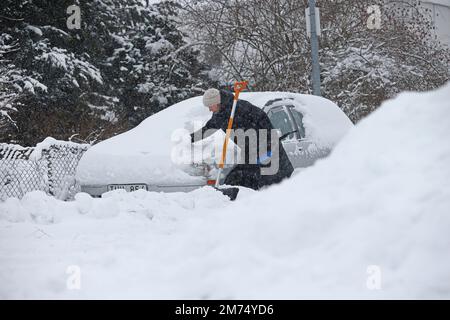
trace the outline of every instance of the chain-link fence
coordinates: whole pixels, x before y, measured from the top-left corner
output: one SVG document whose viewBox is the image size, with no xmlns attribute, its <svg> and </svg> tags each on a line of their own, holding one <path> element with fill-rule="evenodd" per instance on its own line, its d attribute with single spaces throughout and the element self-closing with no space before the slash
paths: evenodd
<svg viewBox="0 0 450 320">
<path fill-rule="evenodd" d="M 73 198 L 74 194 L 79 192 L 79 187 L 76 182 L 75 177 L 75 173 L 77 165 L 82 155 L 90 146 L 86 144 L 78 144 L 70 142 L 60 141 L 50 138 L 34 147 L 22 147 L 17 145 L 0 143 L 0 200 L 4 200 L 9 197 L 16 197 L 21 198 L 25 193 L 35 190 L 41 190 L 48 194 L 64 200 Z"/>
</svg>

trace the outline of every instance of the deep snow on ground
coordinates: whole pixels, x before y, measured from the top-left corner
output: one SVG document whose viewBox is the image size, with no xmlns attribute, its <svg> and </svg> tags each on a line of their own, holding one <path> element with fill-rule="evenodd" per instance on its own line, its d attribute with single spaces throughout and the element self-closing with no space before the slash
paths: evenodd
<svg viewBox="0 0 450 320">
<path fill-rule="evenodd" d="M 127 194 L 117 190 L 100 199 L 91 199 L 87 194 L 78 194 L 75 202 L 61 202 L 38 192 L 29 193 L 22 200 L 10 199 L 0 205 L 0 298 L 309 298 L 450 298 L 450 143 L 450 84 L 440 90 L 429 93 L 406 93 L 388 102 L 349 132 L 337 146 L 330 156 L 297 173 L 289 180 L 261 191 L 241 190 L 238 201 L 230 202 L 218 192 L 208 187 L 188 193 L 161 194 L 142 191 Z M 66 285 L 68 278 L 67 267 L 77 265 L 81 272 L 80 290 L 70 290 Z M 380 290 L 372 290 L 366 285 L 373 282 L 372 266 L 376 267 Z"/>
</svg>

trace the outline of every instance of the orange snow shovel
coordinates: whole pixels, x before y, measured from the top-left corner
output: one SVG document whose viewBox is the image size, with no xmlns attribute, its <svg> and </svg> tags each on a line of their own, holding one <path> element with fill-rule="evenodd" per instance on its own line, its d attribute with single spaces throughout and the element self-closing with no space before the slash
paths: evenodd
<svg viewBox="0 0 450 320">
<path fill-rule="evenodd" d="M 222 154 L 221 159 L 219 163 L 219 168 L 217 176 L 215 183 L 215 189 L 222 192 L 223 194 L 228 196 L 232 201 L 235 200 L 240 189 L 236 187 L 228 188 L 219 188 L 220 184 L 220 178 L 225 162 L 227 150 L 228 141 L 230 137 L 235 113 L 240 92 L 246 89 L 248 83 L 246 80 L 241 82 L 235 82 L 234 87 L 234 98 L 231 112 L 226 132 L 226 136 L 223 145 Z"/>
</svg>

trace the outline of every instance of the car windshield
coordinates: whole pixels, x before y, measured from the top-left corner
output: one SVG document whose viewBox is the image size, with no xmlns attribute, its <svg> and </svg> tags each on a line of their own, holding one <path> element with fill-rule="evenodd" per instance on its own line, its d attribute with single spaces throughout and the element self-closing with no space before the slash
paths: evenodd
<svg viewBox="0 0 450 320">
<path fill-rule="evenodd" d="M 290 109 L 294 119 L 296 122 L 299 129 L 299 132 L 300 138 L 305 138 L 305 130 L 303 124 L 303 115 L 293 107 L 290 108 L 292 109 Z"/>
<path fill-rule="evenodd" d="M 277 109 L 279 110 L 272 111 L 269 113 L 269 117 L 274 128 L 282 130 L 281 131 L 281 135 L 285 135 L 287 133 L 295 131 L 292 127 L 292 125 L 287 113 L 282 109 Z M 293 133 L 289 135 L 289 138 L 293 138 Z"/>
</svg>

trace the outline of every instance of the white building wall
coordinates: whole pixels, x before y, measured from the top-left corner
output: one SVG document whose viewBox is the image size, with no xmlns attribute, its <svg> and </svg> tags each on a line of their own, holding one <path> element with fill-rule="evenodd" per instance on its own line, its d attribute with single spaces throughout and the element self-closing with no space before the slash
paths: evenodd
<svg viewBox="0 0 450 320">
<path fill-rule="evenodd" d="M 435 29 L 436 35 L 440 41 L 446 44 L 450 47 L 450 0 L 422 0 L 423 6 L 430 9 L 435 26 L 436 30 Z"/>
</svg>

